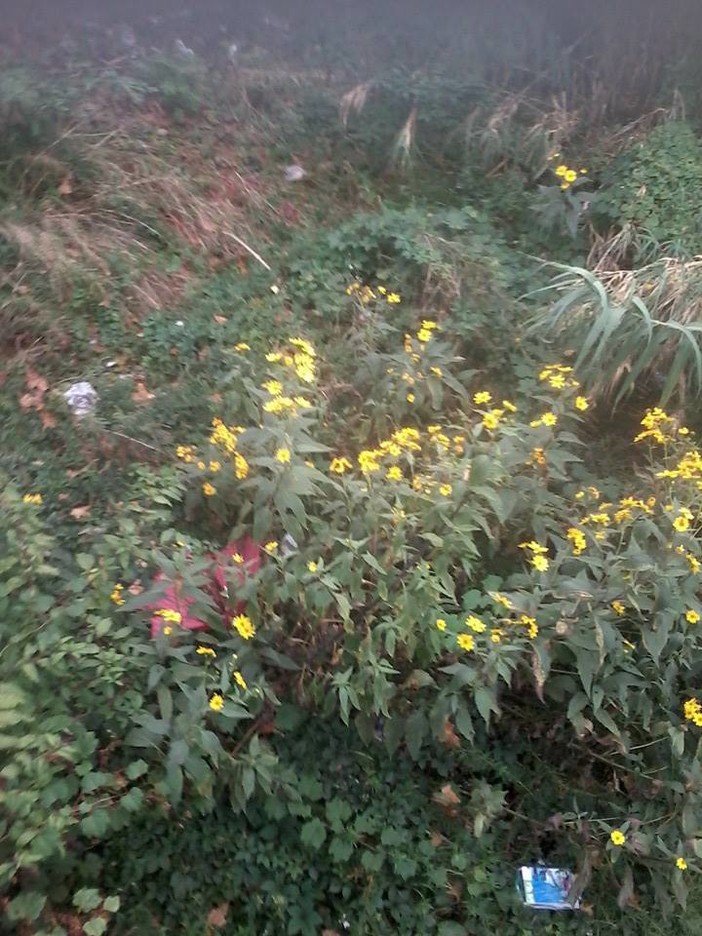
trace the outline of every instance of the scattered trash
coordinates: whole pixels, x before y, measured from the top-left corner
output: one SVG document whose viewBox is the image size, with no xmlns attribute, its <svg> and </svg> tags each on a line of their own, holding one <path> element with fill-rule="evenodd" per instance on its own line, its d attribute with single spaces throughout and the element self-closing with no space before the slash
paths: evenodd
<svg viewBox="0 0 702 936">
<path fill-rule="evenodd" d="M 184 327 L 184 321 L 182 320 L 178 320 L 175 322 L 175 326 L 180 327 Z"/>
<path fill-rule="evenodd" d="M 118 362 L 114 360 L 110 360 L 112 361 L 107 361 L 105 364 L 106 369 L 111 369 L 118 365 L 117 364 Z"/>
<path fill-rule="evenodd" d="M 194 51 L 189 47 L 185 45 L 185 43 L 179 38 L 174 41 L 174 46 L 176 53 L 184 57 L 193 58 L 195 55 Z"/>
<path fill-rule="evenodd" d="M 71 385 L 64 394 L 67 404 L 77 418 L 81 418 L 93 412 L 98 400 L 98 394 L 89 382 L 85 381 L 80 381 Z"/>
<path fill-rule="evenodd" d="M 307 176 L 307 171 L 300 165 L 295 163 L 285 167 L 284 174 L 286 182 L 299 182 Z"/>
<path fill-rule="evenodd" d="M 297 551 L 298 545 L 294 538 L 290 534 L 286 533 L 282 539 L 280 549 L 281 556 L 285 558 Z"/>
<path fill-rule="evenodd" d="M 568 870 L 540 865 L 520 867 L 517 876 L 517 887 L 524 905 L 532 909 L 545 910 L 579 910 L 580 902 L 579 898 L 574 901 L 569 900 L 569 893 L 574 881 L 574 874 Z"/>
</svg>

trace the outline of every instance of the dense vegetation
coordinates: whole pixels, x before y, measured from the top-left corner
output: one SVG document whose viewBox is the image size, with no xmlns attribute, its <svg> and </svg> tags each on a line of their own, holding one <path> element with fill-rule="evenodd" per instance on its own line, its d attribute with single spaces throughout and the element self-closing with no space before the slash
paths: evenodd
<svg viewBox="0 0 702 936">
<path fill-rule="evenodd" d="M 701 921 L 702 801 L 700 676 L 702 459 L 697 443 L 702 372 L 700 345 L 702 154 L 691 73 L 659 63 L 632 75 L 626 42 L 568 59 L 540 22 L 516 39 L 474 29 L 471 47 L 485 52 L 468 74 L 459 44 L 422 58 L 416 20 L 407 19 L 408 41 L 377 55 L 378 36 L 341 30 L 301 49 L 286 32 L 274 55 L 252 37 L 228 57 L 150 50 L 114 32 L 88 58 L 71 47 L 0 71 L 0 913 L 0 931 L 23 934 L 438 934 L 698 934 Z M 517 900 L 515 869 L 538 860 L 574 869 L 581 910 L 565 914 L 529 913 Z M 79 412 L 70 388 L 90 383 Z M 354 67 L 351 35 L 368 57 Z"/>
</svg>

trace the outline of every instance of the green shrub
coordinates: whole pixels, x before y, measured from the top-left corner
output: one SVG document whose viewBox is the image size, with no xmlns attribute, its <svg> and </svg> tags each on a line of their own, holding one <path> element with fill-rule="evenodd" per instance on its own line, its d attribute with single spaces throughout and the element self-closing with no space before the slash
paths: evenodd
<svg viewBox="0 0 702 936">
<path fill-rule="evenodd" d="M 616 157 L 602 175 L 601 188 L 593 204 L 593 220 L 603 230 L 628 231 L 630 242 L 628 253 L 621 258 L 624 263 L 638 262 L 656 259 L 656 254 L 677 251 L 689 256 L 699 253 L 702 246 L 702 148 L 692 127 L 684 121 L 671 121 L 658 126 L 643 139 Z"/>
</svg>

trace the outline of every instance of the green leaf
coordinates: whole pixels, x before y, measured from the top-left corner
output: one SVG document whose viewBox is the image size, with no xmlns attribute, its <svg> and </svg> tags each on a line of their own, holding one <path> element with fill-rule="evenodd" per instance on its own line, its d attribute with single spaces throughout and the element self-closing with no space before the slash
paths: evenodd
<svg viewBox="0 0 702 936">
<path fill-rule="evenodd" d="M 143 759 L 139 759 L 132 762 L 125 768 L 125 776 L 130 780 L 134 780 L 145 774 L 148 770 L 148 765 Z"/>
<path fill-rule="evenodd" d="M 107 929 L 107 921 L 101 917 L 95 917 L 83 925 L 83 932 L 88 936 L 103 936 Z"/>
<path fill-rule="evenodd" d="M 42 912 L 46 902 L 46 896 L 31 890 L 21 893 L 10 901 L 7 907 L 7 914 L 10 920 L 15 922 L 31 920 L 36 920 Z"/>
<path fill-rule="evenodd" d="M 428 730 L 428 721 L 423 711 L 417 708 L 407 719 L 405 725 L 405 739 L 407 744 L 407 748 L 413 760 L 417 760 L 424 739 Z"/>
<path fill-rule="evenodd" d="M 79 910 L 86 913 L 94 910 L 102 904 L 102 897 L 99 891 L 95 888 L 82 888 L 73 895 L 73 905 Z"/>
<path fill-rule="evenodd" d="M 499 715 L 500 711 L 497 701 L 495 689 L 491 687 L 482 686 L 475 690 L 474 699 L 477 709 L 487 725 L 489 725 L 491 713 Z"/>
<path fill-rule="evenodd" d="M 314 818 L 302 826 L 301 833 L 301 840 L 304 845 L 308 845 L 317 851 L 321 847 L 325 840 L 327 835 L 326 829 L 320 819 Z"/>
</svg>

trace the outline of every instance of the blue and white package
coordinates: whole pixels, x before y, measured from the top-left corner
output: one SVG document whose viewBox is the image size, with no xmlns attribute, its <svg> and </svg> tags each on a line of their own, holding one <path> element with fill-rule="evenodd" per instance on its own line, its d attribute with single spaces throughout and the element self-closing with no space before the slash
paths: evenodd
<svg viewBox="0 0 702 936">
<path fill-rule="evenodd" d="M 567 899 L 575 877 L 572 872 L 566 869 L 557 868 L 538 865 L 521 867 L 518 872 L 517 885 L 524 905 L 533 909 L 550 910 L 574 910 L 579 908 L 580 903 L 579 899 L 572 902 Z"/>
</svg>

